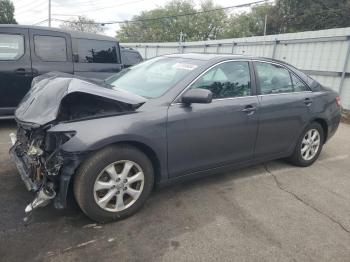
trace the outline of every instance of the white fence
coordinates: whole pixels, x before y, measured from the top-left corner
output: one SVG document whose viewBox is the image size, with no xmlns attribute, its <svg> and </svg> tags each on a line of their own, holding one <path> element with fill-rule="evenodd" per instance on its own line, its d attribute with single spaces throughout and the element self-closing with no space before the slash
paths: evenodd
<svg viewBox="0 0 350 262">
<path fill-rule="evenodd" d="M 186 42 L 181 45 L 175 42 L 159 43 L 121 43 L 122 46 L 130 47 L 139 51 L 145 60 L 160 55 L 176 53 L 194 53 L 241 54 L 273 58 L 288 62 L 307 73 L 324 85 L 332 88 L 340 93 L 343 107 L 350 110 L 350 28 L 342 28 L 338 29 L 334 29 L 295 33 L 242 38 L 192 42 Z"/>
</svg>

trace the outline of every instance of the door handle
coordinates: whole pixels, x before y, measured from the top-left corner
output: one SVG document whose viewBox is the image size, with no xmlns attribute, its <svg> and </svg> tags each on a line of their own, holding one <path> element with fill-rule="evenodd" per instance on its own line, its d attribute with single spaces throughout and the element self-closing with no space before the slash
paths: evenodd
<svg viewBox="0 0 350 262">
<path fill-rule="evenodd" d="M 33 73 L 31 71 L 31 69 L 19 68 L 15 70 L 15 74 L 24 75 Z"/>
<path fill-rule="evenodd" d="M 310 98 L 306 98 L 305 97 L 304 102 L 306 106 L 310 106 L 312 104 L 312 100 Z"/>
<path fill-rule="evenodd" d="M 256 107 L 255 107 L 251 105 L 248 105 L 244 107 L 245 108 L 240 111 L 247 113 L 249 115 L 253 114 L 256 110 Z"/>
<path fill-rule="evenodd" d="M 15 73 L 18 74 L 25 74 L 26 72 L 27 71 L 23 68 L 19 68 L 15 70 Z"/>
</svg>

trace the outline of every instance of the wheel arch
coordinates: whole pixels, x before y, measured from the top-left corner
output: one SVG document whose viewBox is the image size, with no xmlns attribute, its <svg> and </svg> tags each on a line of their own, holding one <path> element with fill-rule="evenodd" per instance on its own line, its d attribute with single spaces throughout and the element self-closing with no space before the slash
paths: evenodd
<svg viewBox="0 0 350 262">
<path fill-rule="evenodd" d="M 132 146 L 136 148 L 146 155 L 150 160 L 153 166 L 154 170 L 155 180 L 155 184 L 159 183 L 161 179 L 161 164 L 159 159 L 154 149 L 148 145 L 144 143 L 138 141 L 132 140 L 127 140 L 123 141 L 119 141 L 109 145 L 117 145 L 115 146 L 122 145 L 127 145 Z"/>
<path fill-rule="evenodd" d="M 311 122 L 315 122 L 319 124 L 320 124 L 324 132 L 324 135 L 323 144 L 326 143 L 328 136 L 328 125 L 325 119 L 321 118 L 316 118 Z"/>
</svg>

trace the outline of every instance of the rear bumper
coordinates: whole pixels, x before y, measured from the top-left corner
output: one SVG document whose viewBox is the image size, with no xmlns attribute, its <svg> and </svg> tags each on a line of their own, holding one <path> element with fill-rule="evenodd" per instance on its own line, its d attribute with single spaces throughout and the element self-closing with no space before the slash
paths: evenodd
<svg viewBox="0 0 350 262">
<path fill-rule="evenodd" d="M 327 138 L 326 142 L 335 134 L 339 126 L 341 119 L 341 114 L 339 113 L 338 115 L 333 118 L 330 122 L 328 126 L 328 131 Z"/>
</svg>

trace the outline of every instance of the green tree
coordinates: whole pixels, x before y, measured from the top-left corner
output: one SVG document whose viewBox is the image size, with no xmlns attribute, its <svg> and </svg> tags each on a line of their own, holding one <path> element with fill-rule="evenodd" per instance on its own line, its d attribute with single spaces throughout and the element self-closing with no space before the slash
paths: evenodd
<svg viewBox="0 0 350 262">
<path fill-rule="evenodd" d="M 65 29 L 75 30 L 78 31 L 92 33 L 99 33 L 104 31 L 104 29 L 102 25 L 100 24 L 96 24 L 95 21 L 84 16 L 80 16 L 76 19 L 73 19 L 69 21 L 63 22 L 60 26 L 60 28 Z"/>
<path fill-rule="evenodd" d="M 204 12 L 197 15 L 192 18 L 195 22 L 196 34 L 195 39 L 198 40 L 216 39 L 221 37 L 223 35 L 226 22 L 227 16 L 224 10 L 217 10 L 213 12 L 206 12 L 204 11 L 218 9 L 222 6 L 216 5 L 210 0 L 201 3 L 200 9 L 197 11 Z"/>
<path fill-rule="evenodd" d="M 267 34 L 275 34 L 325 29 L 350 26 L 350 0 L 276 0 L 276 4 L 264 4 L 252 8 L 251 12 L 247 12 L 230 16 L 224 31 L 223 37 L 227 38 L 263 35 L 264 27 L 265 15 L 267 15 Z"/>
<path fill-rule="evenodd" d="M 265 16 L 267 16 L 267 34 L 275 33 L 275 28 L 268 25 L 275 25 L 272 19 L 276 20 L 276 16 L 273 14 L 274 6 L 271 4 L 264 4 L 252 8 L 251 12 L 245 12 L 238 14 L 234 14 L 230 16 L 225 27 L 223 35 L 224 38 L 228 38 L 245 37 L 263 35 L 264 33 L 265 20 Z"/>
<path fill-rule="evenodd" d="M 17 23 L 14 17 L 14 6 L 12 2 L 8 0 L 0 0 L 0 24 L 17 24 Z"/>
<path fill-rule="evenodd" d="M 350 26 L 350 0 L 275 0 L 274 4 L 268 3 L 252 7 L 250 12 L 236 13 L 232 14 L 228 17 L 224 10 L 218 10 L 210 12 L 200 12 L 221 8 L 214 4 L 212 0 L 207 0 L 201 4 L 200 8 L 197 10 L 191 0 L 174 0 L 163 7 L 148 11 L 143 12 L 139 15 L 132 18 L 137 21 L 121 25 L 121 29 L 117 32 L 117 36 L 121 42 L 153 42 L 178 41 L 181 32 L 185 33 L 187 41 L 255 36 L 264 34 L 265 17 L 267 17 L 267 23 L 266 34 L 274 34 L 333 28 Z M 198 12 L 198 14 L 187 16 L 179 16 L 177 15 Z M 157 19 L 160 17 L 169 17 L 165 19 Z"/>
<path fill-rule="evenodd" d="M 191 12 L 196 12 L 191 2 L 186 0 L 177 0 L 169 3 L 163 7 L 158 8 L 148 11 L 143 11 L 140 15 L 134 16 L 132 20 L 137 20 L 133 22 L 122 24 L 120 29 L 117 33 L 117 38 L 123 42 L 155 42 L 178 41 L 178 37 L 181 31 L 185 32 L 188 38 L 192 38 L 194 33 L 194 29 L 192 26 L 192 21 L 190 17 L 187 16 L 171 17 Z M 168 17 L 170 18 L 156 19 L 160 17 Z"/>
<path fill-rule="evenodd" d="M 197 15 L 187 15 L 181 16 L 181 14 L 195 13 L 195 12 L 214 9 L 220 7 L 213 4 L 212 0 L 208 0 L 202 3 L 200 9 L 196 10 L 192 1 L 186 0 L 173 0 L 164 6 L 150 11 L 145 11 L 138 15 L 133 17 L 134 22 L 122 24 L 120 29 L 117 33 L 117 38 L 122 42 L 156 42 L 179 41 L 179 36 L 182 31 L 186 35 L 185 40 L 192 40 L 215 39 L 222 33 L 226 17 L 225 11 L 219 11 L 196 14 Z M 168 18 L 158 19 L 160 17 L 166 17 Z"/>
<path fill-rule="evenodd" d="M 317 30 L 341 27 L 346 27 L 350 26 L 350 21 L 349 17 L 350 13 L 350 0 L 278 0 L 274 8 L 274 14 L 279 17 L 280 27 L 280 32 L 294 32 L 312 30 Z"/>
</svg>

